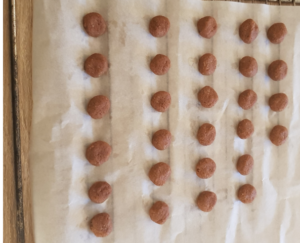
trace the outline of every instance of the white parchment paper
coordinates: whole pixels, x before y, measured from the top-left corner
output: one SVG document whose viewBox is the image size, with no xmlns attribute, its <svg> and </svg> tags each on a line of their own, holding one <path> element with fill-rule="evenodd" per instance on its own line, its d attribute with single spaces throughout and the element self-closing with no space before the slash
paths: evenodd
<svg viewBox="0 0 300 243">
<path fill-rule="evenodd" d="M 246 242 L 294 243 L 299 241 L 300 235 L 300 27 L 300 7 L 274 7 L 262 5 L 221 2 L 204 2 L 197 0 L 71 0 L 34 0 L 33 66 L 33 118 L 31 144 L 31 171 L 35 238 L 37 243 L 118 242 L 126 243 L 157 242 Z M 112 145 L 113 150 L 109 161 L 99 167 L 91 166 L 85 158 L 85 148 L 96 140 L 103 140 Z M 81 22 L 84 15 L 93 11 L 98 12 L 108 21 L 108 32 L 98 38 L 89 37 L 84 33 Z M 110 62 L 109 73 L 99 78 L 92 78 L 83 72 L 83 63 L 86 57 L 97 52 L 104 54 Z M 113 232 L 106 238 L 97 238 L 89 231 L 88 222 L 98 212 L 108 212 L 113 220 Z M 90 98 L 100 94 L 108 96 L 111 101 L 111 113 L 100 120 L 92 120 L 87 114 L 85 108 Z M 105 180 L 112 185 L 112 194 L 105 203 L 98 205 L 88 200 L 87 191 L 91 184 L 98 180 Z M 152 165 L 161 161 L 169 163 L 172 169 L 171 179 L 162 187 L 154 186 L 148 178 L 147 173 Z M 158 225 L 149 220 L 148 211 L 155 200 L 164 200 L 170 206 L 170 217 L 164 225 Z M 171 27 L 167 37 L 153 38 L 148 31 L 149 20 L 155 15 L 165 15 L 170 19 Z M 244 44 L 238 37 L 238 26 L 248 18 L 254 19 L 259 26 L 260 32 L 253 44 Z M 200 37 L 196 28 L 197 19 L 208 15 L 215 16 L 219 27 L 215 36 L 210 40 Z M 172 97 L 172 104 L 168 112 L 161 114 L 151 109 L 150 100 L 152 94 L 160 90 L 169 91 Z M 210 122 L 216 127 L 217 133 L 216 139 L 212 145 L 203 148 L 196 140 L 197 129 L 203 122 Z M 162 128 L 170 130 L 174 138 L 172 145 L 167 151 L 157 151 L 151 144 L 152 133 Z M 205 180 L 198 179 L 194 170 L 197 161 L 204 157 L 210 157 L 217 163 L 217 170 L 212 178 Z M 171 61 L 171 68 L 166 76 L 155 76 L 149 69 L 149 60 L 158 53 L 167 55 Z M 204 85 L 210 85 L 218 92 L 219 100 L 215 107 L 208 109 L 202 108 L 197 99 L 197 93 Z M 203 190 L 210 190 L 216 193 L 218 200 L 214 209 L 209 213 L 201 212 L 195 205 L 196 196 Z M 213 53 L 218 61 L 217 69 L 212 76 L 202 76 L 197 69 L 198 57 L 207 52 Z M 275 59 L 283 59 L 288 65 L 288 75 L 281 82 L 274 82 L 266 75 L 268 65 Z M 266 37 L 266 31 L 270 25 L 277 22 L 284 22 L 289 33 L 280 45 L 270 44 Z M 252 79 L 243 77 L 238 70 L 238 60 L 247 55 L 255 57 L 259 67 L 257 75 Z M 277 123 L 289 128 L 289 140 L 280 147 L 273 146 L 267 137 L 271 129 Z M 248 205 L 240 203 L 236 197 L 237 188 L 244 183 L 251 183 L 257 188 L 257 196 L 254 202 Z M 251 110 L 245 111 L 238 107 L 237 100 L 238 94 L 249 87 L 258 94 L 258 102 Z M 283 91 L 289 98 L 289 105 L 284 111 L 277 113 L 270 111 L 267 103 L 270 95 Z M 246 152 L 254 157 L 254 168 L 250 175 L 242 176 L 236 172 L 235 165 L 238 157 Z M 244 118 L 251 119 L 256 129 L 251 139 L 241 140 L 236 136 L 236 124 Z"/>
</svg>

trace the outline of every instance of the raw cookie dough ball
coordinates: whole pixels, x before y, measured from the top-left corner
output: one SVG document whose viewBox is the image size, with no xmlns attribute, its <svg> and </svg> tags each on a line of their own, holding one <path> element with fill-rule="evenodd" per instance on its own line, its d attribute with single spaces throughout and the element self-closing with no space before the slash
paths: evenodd
<svg viewBox="0 0 300 243">
<path fill-rule="evenodd" d="M 269 98 L 269 105 L 271 109 L 272 110 L 276 112 L 280 112 L 280 111 L 284 110 L 288 103 L 288 98 L 286 94 L 282 93 L 278 93 L 273 95 Z"/>
<path fill-rule="evenodd" d="M 162 37 L 166 35 L 170 27 L 170 23 L 169 19 L 163 16 L 157 16 L 153 18 L 152 18 L 149 24 L 149 32 L 155 37 Z"/>
<path fill-rule="evenodd" d="M 196 166 L 196 173 L 199 178 L 206 179 L 212 177 L 216 169 L 216 165 L 214 161 L 212 159 L 208 158 L 202 158 L 204 159 L 200 159 Z"/>
<path fill-rule="evenodd" d="M 108 63 L 106 57 L 101 54 L 97 53 L 95 53 L 90 56 L 85 60 L 84 67 L 85 72 L 90 75 L 90 76 L 95 78 L 99 77 L 108 71 Z"/>
<path fill-rule="evenodd" d="M 207 53 L 200 57 L 198 64 L 198 68 L 199 72 L 203 75 L 209 75 L 213 74 L 216 68 L 217 62 L 217 60 L 214 55 L 210 54 L 211 53 Z"/>
<path fill-rule="evenodd" d="M 253 186 L 249 184 L 246 184 L 242 186 L 238 189 L 238 199 L 242 202 L 248 204 L 246 203 L 250 203 L 255 199 L 256 195 L 256 190 Z"/>
<path fill-rule="evenodd" d="M 239 63 L 239 69 L 240 73 L 246 77 L 254 77 L 258 70 L 258 66 L 256 61 L 255 58 L 248 56 L 246 56 L 242 58 Z"/>
<path fill-rule="evenodd" d="M 163 162 L 160 162 L 154 165 L 153 165 L 148 174 L 150 179 L 155 185 L 160 186 L 164 185 L 165 183 L 168 179 L 171 173 L 171 169 L 169 165 Z"/>
<path fill-rule="evenodd" d="M 251 155 L 247 154 L 240 156 L 239 158 L 236 167 L 238 172 L 243 175 L 248 175 L 252 169 L 254 161 Z"/>
<path fill-rule="evenodd" d="M 152 141 L 153 146 L 157 149 L 160 150 L 164 150 L 168 148 L 170 144 L 172 139 L 172 135 L 171 134 L 168 130 L 164 129 L 160 130 L 159 130 L 153 134 Z"/>
<path fill-rule="evenodd" d="M 277 146 L 282 145 L 286 140 L 288 136 L 288 131 L 286 127 L 280 125 L 276 125 L 271 131 L 269 136 L 272 143 Z"/>
<path fill-rule="evenodd" d="M 109 235 L 112 231 L 112 221 L 109 214 L 105 213 L 101 213 L 96 215 L 91 219 L 90 224 L 90 228 L 93 233 L 98 237 L 104 237 Z"/>
<path fill-rule="evenodd" d="M 217 25 L 216 21 L 213 17 L 209 16 L 206 16 L 206 17 L 199 19 L 198 23 L 197 24 L 197 28 L 199 33 L 202 37 L 210 39 L 210 38 L 214 36 L 217 30 Z"/>
<path fill-rule="evenodd" d="M 89 197 L 92 202 L 97 203 L 103 203 L 110 195 L 112 191 L 112 189 L 110 185 L 107 182 L 103 181 L 97 181 L 99 182 L 95 182 L 90 188 L 88 192 Z"/>
<path fill-rule="evenodd" d="M 198 93 L 198 99 L 202 106 L 206 108 L 210 108 L 214 106 L 218 100 L 218 95 L 214 89 L 209 86 L 204 86 Z"/>
<path fill-rule="evenodd" d="M 152 206 L 149 211 L 149 215 L 152 221 L 158 224 L 164 224 L 167 219 L 169 216 L 169 208 L 167 204 L 161 201 L 156 201 Z"/>
<path fill-rule="evenodd" d="M 199 209 L 205 212 L 210 212 L 213 208 L 215 205 L 217 201 L 217 197 L 215 193 L 210 191 L 204 191 L 200 193 L 197 199 L 197 205 Z"/>
<path fill-rule="evenodd" d="M 274 44 L 278 44 L 282 42 L 284 39 L 287 33 L 287 31 L 286 26 L 282 23 L 275 23 L 268 29 L 267 34 L 268 39 Z"/>
<path fill-rule="evenodd" d="M 171 63 L 170 62 L 169 58 L 166 56 L 161 54 L 157 54 L 151 61 L 150 64 L 150 68 L 153 73 L 157 75 L 163 75 L 167 73 L 170 68 Z"/>
<path fill-rule="evenodd" d="M 251 121 L 247 119 L 243 119 L 245 120 L 240 121 L 237 127 L 237 135 L 242 139 L 246 139 L 250 137 L 253 133 L 254 131 L 254 127 Z"/>
<path fill-rule="evenodd" d="M 167 92 L 163 91 L 159 91 L 152 96 L 151 101 L 151 105 L 156 111 L 161 112 L 165 112 L 169 107 L 171 103 L 171 95 Z"/>
<path fill-rule="evenodd" d="M 273 80 L 276 81 L 282 80 L 287 75 L 288 67 L 286 63 L 282 60 L 278 60 L 274 61 L 269 65 L 268 72 L 269 77 Z"/>
<path fill-rule="evenodd" d="M 244 91 L 239 95 L 238 102 L 239 106 L 245 110 L 247 110 L 253 107 L 257 100 L 257 94 L 252 90 L 249 89 Z"/>
<path fill-rule="evenodd" d="M 100 14 L 93 12 L 92 13 L 86 14 L 83 18 L 83 26 L 85 30 L 85 31 L 88 35 L 93 37 L 97 37 L 105 33 L 106 29 L 106 23 L 104 19 Z"/>
<path fill-rule="evenodd" d="M 239 28 L 239 35 L 242 41 L 245 43 L 249 44 L 253 42 L 256 38 L 259 32 L 259 29 L 256 23 L 253 19 L 248 19 L 242 23 Z"/>
<path fill-rule="evenodd" d="M 94 165 L 95 166 L 99 166 L 108 160 L 111 153 L 111 146 L 107 143 L 103 141 L 97 141 L 89 145 L 86 151 L 86 157 L 90 164 Z"/>
<path fill-rule="evenodd" d="M 200 144 L 206 146 L 212 144 L 215 139 L 216 133 L 215 127 L 211 124 L 207 123 L 204 123 L 204 124 L 200 126 L 197 134 L 197 138 Z"/>
<path fill-rule="evenodd" d="M 108 112 L 110 108 L 110 103 L 109 99 L 106 96 L 100 95 L 92 98 L 89 102 L 87 106 L 87 113 L 94 119 L 100 119 L 105 116 Z"/>
</svg>

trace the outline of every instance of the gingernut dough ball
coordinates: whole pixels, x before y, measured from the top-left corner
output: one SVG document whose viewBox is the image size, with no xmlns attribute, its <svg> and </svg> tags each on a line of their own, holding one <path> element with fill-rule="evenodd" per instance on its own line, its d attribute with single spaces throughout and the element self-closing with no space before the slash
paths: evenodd
<svg viewBox="0 0 300 243">
<path fill-rule="evenodd" d="M 238 102 L 239 105 L 242 109 L 247 110 L 253 107 L 257 100 L 257 94 L 252 90 L 249 89 L 244 91 L 239 95 Z"/>
<path fill-rule="evenodd" d="M 197 24 L 197 28 L 199 33 L 202 37 L 210 39 L 210 38 L 214 36 L 217 30 L 217 25 L 216 21 L 213 17 L 209 16 L 206 16 L 206 17 L 199 19 L 198 23 Z"/>
<path fill-rule="evenodd" d="M 92 13 L 86 14 L 83 18 L 83 26 L 85 30 L 85 31 L 88 35 L 93 37 L 97 37 L 105 33 L 106 29 L 106 23 L 104 19 L 100 14 L 93 12 Z"/>
<path fill-rule="evenodd" d="M 101 213 L 96 215 L 91 219 L 90 224 L 90 228 L 93 233 L 98 237 L 104 237 L 109 235 L 112 231 L 112 221 L 110 215 L 106 213 Z"/>
<path fill-rule="evenodd" d="M 258 66 L 256 61 L 255 58 L 248 56 L 246 56 L 242 58 L 239 63 L 239 70 L 242 75 L 246 77 L 254 77 L 258 70 Z"/>
<path fill-rule="evenodd" d="M 243 175 L 248 175 L 252 169 L 254 162 L 252 155 L 246 154 L 239 157 L 236 167 L 238 172 Z"/>
<path fill-rule="evenodd" d="M 213 74 L 216 68 L 217 62 L 217 60 L 215 56 L 209 53 L 207 53 L 200 57 L 198 64 L 198 68 L 199 72 L 203 75 L 209 75 Z"/>
<path fill-rule="evenodd" d="M 216 165 L 214 161 L 212 159 L 208 158 L 202 158 L 204 159 L 200 159 L 196 166 L 196 173 L 198 177 L 202 179 L 206 179 L 212 177 L 216 169 Z"/>
<path fill-rule="evenodd" d="M 204 191 L 200 193 L 197 199 L 197 202 L 196 202 L 199 209 L 205 212 L 210 212 L 213 208 L 215 205 L 217 201 L 217 197 L 215 193 L 210 191 Z"/>
<path fill-rule="evenodd" d="M 288 103 L 288 98 L 286 94 L 282 93 L 278 93 L 273 95 L 269 98 L 269 105 L 271 109 L 272 110 L 276 112 L 280 112 L 280 111 L 284 110 Z"/>
<path fill-rule="evenodd" d="M 282 60 L 275 60 L 277 61 L 273 61 L 269 66 L 268 70 L 268 74 L 271 79 L 275 81 L 279 81 L 283 79 L 287 75 L 288 67 L 286 63 Z"/>
<path fill-rule="evenodd" d="M 111 153 L 111 146 L 107 143 L 103 141 L 97 141 L 89 145 L 86 151 L 86 157 L 90 164 L 94 165 L 95 166 L 99 166 L 108 160 Z"/>
<path fill-rule="evenodd" d="M 282 145 L 286 140 L 288 136 L 288 131 L 286 127 L 280 125 L 276 125 L 271 131 L 269 136 L 272 143 L 277 146 Z"/>
<path fill-rule="evenodd" d="M 149 32 L 150 32 L 152 36 L 157 37 L 162 37 L 166 35 L 170 27 L 170 23 L 169 19 L 163 16 L 157 16 L 153 18 L 152 18 L 149 24 Z"/>
<path fill-rule="evenodd" d="M 204 123 L 204 124 L 200 126 L 197 134 L 197 138 L 200 144 L 204 146 L 206 146 L 212 144 L 215 139 L 216 133 L 215 127 L 211 124 L 207 123 Z"/>
<path fill-rule="evenodd" d="M 163 91 L 159 91 L 152 96 L 151 101 L 151 105 L 155 110 L 159 112 L 163 112 L 167 111 L 171 103 L 171 95 L 167 92 Z"/>
<path fill-rule="evenodd" d="M 84 67 L 85 72 L 90 75 L 90 76 L 95 78 L 99 77 L 108 71 L 108 63 L 106 57 L 101 54 L 97 53 L 95 53 L 90 56 L 85 60 Z"/>
<path fill-rule="evenodd" d="M 246 139 L 250 137 L 253 133 L 254 131 L 254 127 L 251 121 L 247 119 L 243 119 L 245 120 L 240 121 L 237 127 L 237 135 L 242 139 Z"/>
<path fill-rule="evenodd" d="M 282 23 L 275 23 L 269 28 L 267 32 L 267 36 L 271 43 L 276 44 L 277 44 L 281 43 L 284 39 L 287 33 L 287 31 L 286 26 Z"/>
<path fill-rule="evenodd" d="M 256 38 L 259 32 L 259 29 L 256 23 L 253 19 L 248 19 L 242 23 L 239 28 L 239 35 L 241 39 L 244 43 L 249 44 L 253 42 Z"/>
<path fill-rule="evenodd" d="M 107 182 L 103 181 L 97 181 L 99 182 L 95 182 L 90 188 L 88 192 L 89 197 L 92 202 L 97 203 L 103 203 L 110 195 L 112 191 L 112 189 L 110 185 Z"/>
<path fill-rule="evenodd" d="M 169 165 L 163 162 L 160 162 L 154 165 L 153 165 L 148 174 L 150 179 L 155 185 L 160 186 L 164 185 L 165 183 L 168 179 L 171 173 L 171 169 Z"/>
<path fill-rule="evenodd" d="M 105 116 L 108 112 L 110 108 L 110 103 L 109 99 L 106 96 L 100 95 L 92 98 L 89 102 L 87 106 L 87 113 L 94 119 L 100 119 Z"/>
<path fill-rule="evenodd" d="M 149 215 L 152 221 L 158 224 L 164 224 L 167 219 L 169 216 L 169 208 L 167 204 L 161 201 L 156 201 L 152 206 L 149 211 Z"/>
<path fill-rule="evenodd" d="M 151 60 L 150 64 L 150 68 L 153 73 L 157 75 L 163 75 L 167 73 L 170 68 L 171 64 L 170 60 L 167 56 L 160 54 L 158 54 Z"/>
<path fill-rule="evenodd" d="M 215 90 L 212 87 L 208 86 L 204 86 L 198 93 L 198 99 L 202 106 L 206 108 L 210 108 L 214 106 L 218 100 L 218 95 Z"/>
<path fill-rule="evenodd" d="M 159 130 L 153 134 L 152 141 L 153 146 L 157 149 L 160 150 L 164 150 L 168 148 L 170 144 L 172 139 L 172 135 L 171 134 L 168 130 L 164 129 L 160 130 Z"/>
<path fill-rule="evenodd" d="M 238 195 L 237 195 L 239 200 L 245 204 L 250 203 L 255 199 L 256 195 L 256 190 L 253 186 L 249 184 L 246 184 L 242 186 L 238 189 Z"/>
</svg>

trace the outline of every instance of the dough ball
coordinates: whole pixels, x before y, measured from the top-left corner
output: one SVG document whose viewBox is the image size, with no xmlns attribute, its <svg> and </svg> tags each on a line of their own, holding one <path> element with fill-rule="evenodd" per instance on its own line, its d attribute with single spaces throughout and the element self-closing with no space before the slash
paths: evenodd
<svg viewBox="0 0 300 243">
<path fill-rule="evenodd" d="M 213 208 L 215 205 L 217 201 L 217 197 L 215 193 L 210 191 L 204 191 L 200 193 L 197 199 L 197 205 L 199 209 L 205 212 L 210 212 Z"/>
<path fill-rule="evenodd" d="M 209 75 L 213 74 L 216 68 L 217 62 L 217 60 L 213 54 L 207 53 L 200 57 L 198 64 L 198 68 L 199 72 L 203 75 Z"/>
<path fill-rule="evenodd" d="M 95 166 L 99 166 L 108 160 L 111 153 L 111 147 L 108 143 L 101 141 L 97 141 L 89 145 L 86 151 L 86 157 L 90 164 L 94 165 Z"/>
<path fill-rule="evenodd" d="M 287 31 L 286 26 L 282 23 L 275 23 L 269 28 L 267 32 L 267 36 L 271 43 L 276 44 L 277 44 L 281 43 L 284 39 L 287 33 Z"/>
<path fill-rule="evenodd" d="M 275 81 L 279 81 L 283 79 L 287 75 L 288 67 L 286 63 L 282 60 L 275 60 L 277 61 L 273 61 L 269 66 L 268 70 L 268 74 L 271 79 Z"/>
<path fill-rule="evenodd" d="M 236 166 L 239 173 L 243 175 L 248 175 L 252 169 L 254 161 L 251 155 L 247 154 L 240 156 L 239 158 Z"/>
<path fill-rule="evenodd" d="M 253 186 L 249 184 L 246 184 L 242 186 L 238 189 L 238 198 L 241 202 L 246 203 L 250 203 L 255 199 L 256 195 L 256 190 Z"/>
<path fill-rule="evenodd" d="M 198 177 L 202 179 L 206 179 L 212 177 L 216 169 L 216 165 L 214 161 L 212 159 L 208 158 L 202 158 L 204 159 L 200 159 L 196 166 L 196 173 Z"/>
<path fill-rule="evenodd" d="M 152 206 L 149 211 L 149 215 L 152 221 L 158 224 L 164 224 L 167 219 L 169 216 L 169 208 L 167 204 L 161 201 L 156 201 Z"/>
<path fill-rule="evenodd" d="M 217 30 L 217 25 L 216 21 L 213 17 L 209 16 L 206 16 L 206 17 L 199 19 L 198 23 L 197 24 L 197 28 L 199 33 L 202 37 L 210 39 L 210 38 L 214 36 Z"/>
<path fill-rule="evenodd" d="M 94 119 L 100 119 L 106 115 L 109 111 L 110 107 L 110 103 L 109 99 L 106 96 L 100 95 L 92 98 L 89 102 L 87 106 L 87 113 Z"/>
<path fill-rule="evenodd" d="M 110 185 L 107 182 L 103 181 L 97 181 L 99 182 L 95 182 L 90 188 L 88 192 L 89 197 L 92 202 L 97 203 L 103 203 L 110 195 L 112 191 L 112 189 Z"/>
<path fill-rule="evenodd" d="M 272 143 L 277 146 L 282 145 L 286 140 L 288 136 L 288 131 L 286 127 L 280 125 L 276 125 L 271 131 L 269 136 Z"/>
<path fill-rule="evenodd" d="M 251 121 L 247 119 L 243 119 L 245 120 L 240 121 L 237 127 L 237 135 L 242 139 L 246 139 L 250 137 L 253 133 L 254 131 L 254 127 Z"/>
<path fill-rule="evenodd" d="M 215 139 L 216 133 L 215 127 L 211 124 L 207 123 L 203 123 L 205 124 L 201 125 L 199 129 L 197 134 L 197 138 L 200 144 L 206 146 L 212 144 Z"/>
<path fill-rule="evenodd" d="M 93 37 L 97 37 L 105 33 L 106 29 L 106 23 L 104 19 L 100 14 L 93 12 L 92 13 L 86 14 L 83 18 L 83 26 L 85 30 L 85 31 L 88 35 Z"/>
<path fill-rule="evenodd" d="M 106 57 L 101 54 L 97 53 L 95 53 L 90 56 L 85 60 L 84 67 L 85 72 L 90 75 L 90 76 L 95 78 L 99 77 L 108 71 L 108 63 Z"/>
<path fill-rule="evenodd" d="M 249 44 L 253 42 L 256 38 L 259 32 L 259 29 L 256 23 L 253 19 L 248 19 L 242 23 L 239 28 L 239 35 L 242 41 L 245 43 Z"/>
<path fill-rule="evenodd" d="M 163 112 L 167 111 L 171 103 L 171 95 L 167 92 L 163 91 L 159 91 L 152 96 L 151 101 L 151 105 L 155 110 L 159 112 Z"/>
<path fill-rule="evenodd" d="M 239 106 L 245 110 L 247 110 L 253 107 L 257 100 L 257 94 L 252 90 L 249 89 L 244 91 L 239 95 L 238 102 Z"/>
<path fill-rule="evenodd" d="M 165 183 L 168 179 L 171 173 L 171 169 L 169 165 L 163 162 L 156 163 L 158 164 L 153 165 L 149 172 L 149 177 L 150 179 L 155 185 L 160 186 L 164 185 Z"/>
<path fill-rule="evenodd" d="M 273 95 L 269 98 L 269 105 L 271 109 L 272 110 L 276 112 L 280 112 L 280 111 L 284 110 L 288 103 L 288 98 L 286 94 L 282 93 L 278 93 Z"/>
<path fill-rule="evenodd" d="M 169 19 L 163 16 L 157 16 L 153 18 L 152 18 L 149 24 L 149 32 L 155 37 L 162 37 L 166 35 L 170 27 L 170 23 Z"/>
<path fill-rule="evenodd" d="M 168 148 L 170 144 L 172 139 L 172 135 L 171 134 L 168 130 L 162 129 L 163 130 L 159 130 L 153 134 L 152 141 L 153 146 L 157 149 L 160 150 L 164 150 Z"/>
<path fill-rule="evenodd" d="M 258 70 L 258 65 L 254 57 L 246 56 L 242 58 L 239 63 L 239 70 L 242 75 L 246 77 L 254 77 Z"/>
<path fill-rule="evenodd" d="M 106 213 L 101 213 L 96 215 L 91 219 L 90 224 L 90 228 L 93 233 L 98 237 L 104 237 L 109 235 L 112 231 L 112 221 L 110 215 Z"/>
<path fill-rule="evenodd" d="M 218 95 L 214 89 L 209 86 L 204 86 L 198 93 L 198 99 L 202 106 L 206 108 L 210 108 L 214 106 L 218 100 Z"/>
<path fill-rule="evenodd" d="M 160 54 L 158 54 L 151 60 L 150 64 L 150 68 L 153 73 L 157 75 L 163 75 L 167 73 L 170 68 L 171 64 L 171 63 L 168 57 L 164 55 Z"/>
</svg>

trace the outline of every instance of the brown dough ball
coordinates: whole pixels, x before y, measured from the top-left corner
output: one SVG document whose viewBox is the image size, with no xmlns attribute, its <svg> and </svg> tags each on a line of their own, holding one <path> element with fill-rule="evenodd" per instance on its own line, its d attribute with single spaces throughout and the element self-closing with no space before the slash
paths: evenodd
<svg viewBox="0 0 300 243">
<path fill-rule="evenodd" d="M 239 106 L 245 110 L 247 110 L 253 107 L 257 100 L 257 94 L 252 90 L 249 89 L 244 91 L 239 95 L 238 102 Z"/>
<path fill-rule="evenodd" d="M 95 182 L 90 188 L 88 192 L 89 197 L 92 202 L 97 203 L 103 203 L 110 195 L 112 191 L 112 189 L 110 185 L 107 182 L 103 181 L 97 181 L 99 182 Z"/>
<path fill-rule="evenodd" d="M 217 60 L 214 55 L 210 54 L 211 53 L 207 53 L 200 57 L 198 64 L 198 68 L 199 72 L 203 75 L 209 75 L 213 74 L 216 68 L 217 62 Z"/>
<path fill-rule="evenodd" d="M 276 44 L 277 44 L 281 43 L 284 39 L 287 33 L 287 31 L 286 26 L 282 23 L 275 23 L 269 28 L 267 32 L 267 36 L 271 43 Z"/>
<path fill-rule="evenodd" d="M 97 141 L 89 145 L 86 151 L 86 157 L 90 164 L 95 165 L 93 166 L 98 166 L 102 164 L 108 160 L 111 153 L 111 146 L 107 143 L 103 141 Z"/>
<path fill-rule="evenodd" d="M 239 35 L 242 41 L 245 43 L 249 44 L 253 42 L 256 38 L 259 32 L 259 29 L 256 23 L 253 19 L 248 19 L 242 23 L 239 28 Z"/>
<path fill-rule="evenodd" d="M 164 150 L 168 148 L 170 144 L 172 139 L 172 135 L 171 134 L 168 130 L 164 129 L 160 130 L 159 130 L 153 134 L 152 141 L 153 146 L 157 149 L 160 150 Z"/>
<path fill-rule="evenodd" d="M 167 219 L 169 216 L 169 208 L 167 204 L 161 201 L 156 201 L 152 206 L 149 211 L 149 215 L 152 221 L 158 224 L 164 224 Z"/>
<path fill-rule="evenodd" d="M 95 78 L 99 77 L 108 71 L 108 63 L 106 57 L 101 54 L 97 53 L 95 53 L 90 56 L 85 60 L 84 67 L 85 72 L 90 75 L 90 76 Z"/>
<path fill-rule="evenodd" d="M 252 169 L 254 161 L 251 155 L 247 154 L 246 154 L 239 157 L 236 167 L 239 173 L 243 175 L 248 175 Z"/>
<path fill-rule="evenodd" d="M 150 64 L 150 68 L 153 73 L 157 75 L 163 75 L 167 73 L 170 68 L 171 64 L 170 60 L 167 56 L 160 54 L 158 54 L 151 60 Z"/>
<path fill-rule="evenodd" d="M 202 106 L 206 108 L 210 108 L 214 106 L 218 100 L 218 95 L 214 89 L 209 86 L 204 86 L 198 93 L 198 99 Z"/>
<path fill-rule="evenodd" d="M 100 119 L 106 115 L 109 111 L 110 107 L 110 103 L 109 99 L 106 96 L 100 95 L 92 98 L 89 102 L 87 106 L 87 113 L 94 119 Z"/>
<path fill-rule="evenodd" d="M 269 77 L 273 80 L 276 81 L 282 80 L 287 75 L 288 67 L 286 63 L 282 60 L 278 60 L 274 61 L 269 65 L 268 72 Z"/>
<path fill-rule="evenodd" d="M 161 112 L 165 112 L 169 107 L 171 103 L 171 95 L 167 92 L 163 91 L 159 91 L 152 96 L 151 101 L 151 105 L 156 111 Z"/>
<path fill-rule="evenodd" d="M 248 56 L 246 56 L 242 58 L 239 63 L 239 69 L 240 73 L 246 77 L 254 77 L 258 70 L 258 66 L 256 61 L 255 58 Z"/>
<path fill-rule="evenodd" d="M 91 219 L 90 224 L 90 228 L 93 233 L 98 237 L 104 237 L 109 235 L 112 231 L 112 221 L 110 215 L 106 213 L 101 213 L 96 215 Z"/>
<path fill-rule="evenodd" d="M 149 32 L 155 37 L 162 37 L 166 35 L 170 27 L 170 23 L 169 19 L 163 16 L 157 16 L 153 18 L 152 18 L 149 24 Z"/>
<path fill-rule="evenodd" d="M 286 140 L 288 136 L 288 131 L 286 127 L 280 125 L 276 125 L 271 131 L 269 136 L 272 143 L 277 146 L 282 145 Z"/>
<path fill-rule="evenodd" d="M 240 121 L 237 127 L 237 135 L 242 139 L 246 139 L 250 137 L 253 133 L 254 131 L 254 127 L 251 121 L 247 119 L 243 119 L 245 120 Z"/>
<path fill-rule="evenodd" d="M 202 158 L 204 159 L 200 159 L 196 166 L 196 173 L 199 178 L 206 179 L 212 177 L 216 169 L 216 165 L 214 161 L 212 159 L 208 158 Z"/>
<path fill-rule="evenodd" d="M 217 197 L 215 193 L 210 191 L 204 191 L 200 193 L 197 199 L 197 205 L 199 209 L 205 212 L 210 212 L 213 208 L 215 205 L 217 201 Z"/>
<path fill-rule="evenodd" d="M 93 12 L 92 13 L 86 14 L 83 18 L 83 26 L 85 30 L 85 31 L 88 35 L 93 37 L 97 37 L 105 33 L 106 29 L 106 23 L 104 19 L 100 14 Z"/>
<path fill-rule="evenodd" d="M 238 199 L 242 202 L 248 204 L 246 203 L 250 203 L 255 199 L 256 195 L 256 190 L 253 186 L 249 184 L 246 184 L 242 186 L 238 189 Z"/>
<path fill-rule="evenodd" d="M 197 138 L 200 144 L 206 146 L 212 144 L 215 139 L 216 133 L 215 127 L 211 124 L 207 123 L 204 123 L 204 124 L 200 126 L 197 134 Z"/>
<path fill-rule="evenodd" d="M 280 112 L 280 111 L 284 110 L 288 103 L 288 98 L 286 94 L 282 93 L 278 93 L 273 95 L 269 98 L 269 105 L 271 109 L 272 110 L 276 112 Z"/>
<path fill-rule="evenodd" d="M 217 25 L 216 21 L 213 17 L 209 16 L 206 16 L 206 17 L 199 19 L 198 23 L 197 24 L 197 28 L 199 33 L 202 37 L 210 39 L 210 38 L 214 36 L 217 30 Z"/>
<path fill-rule="evenodd" d="M 150 179 L 155 185 L 160 186 L 164 185 L 165 183 L 168 179 L 171 173 L 171 169 L 169 165 L 163 162 L 160 162 L 154 165 L 153 165 L 148 174 Z"/>
</svg>

